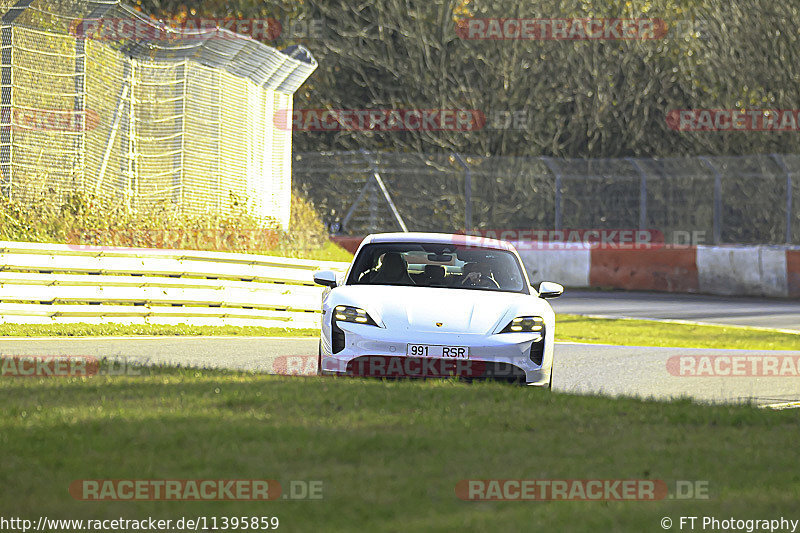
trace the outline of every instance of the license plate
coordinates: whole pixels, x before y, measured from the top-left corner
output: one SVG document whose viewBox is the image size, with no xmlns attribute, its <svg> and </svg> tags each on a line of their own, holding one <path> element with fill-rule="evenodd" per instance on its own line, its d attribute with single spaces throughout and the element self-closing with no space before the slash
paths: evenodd
<svg viewBox="0 0 800 533">
<path fill-rule="evenodd" d="M 461 346 L 427 345 L 428 344 L 407 344 L 407 355 L 417 357 L 430 357 L 441 358 L 464 359 L 469 359 L 469 347 Z"/>
</svg>

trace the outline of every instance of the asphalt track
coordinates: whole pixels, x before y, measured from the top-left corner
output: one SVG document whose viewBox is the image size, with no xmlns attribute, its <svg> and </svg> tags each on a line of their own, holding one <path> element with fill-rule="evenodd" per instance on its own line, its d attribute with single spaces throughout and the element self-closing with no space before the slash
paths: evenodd
<svg viewBox="0 0 800 533">
<path fill-rule="evenodd" d="M 642 318 L 693 321 L 726 325 L 735 325 L 793 330 L 800 332 L 800 300 L 682 294 L 646 292 L 568 290 L 562 296 L 550 302 L 557 313 L 605 316 L 616 318 Z"/>
<path fill-rule="evenodd" d="M 683 376 L 667 363 L 671 358 L 680 357 L 730 356 L 771 357 L 792 355 L 796 366 L 800 352 L 789 352 L 609 346 L 560 343 L 556 345 L 554 383 L 554 390 L 663 399 L 685 396 L 709 402 L 734 402 L 750 400 L 762 405 L 800 401 L 800 377 L 791 375 L 780 377 Z M 148 364 L 163 364 L 304 375 L 314 373 L 316 369 L 317 340 L 312 338 L 207 337 L 106 337 L 102 338 L 7 338 L 0 341 L 0 354 L 7 356 L 59 355 L 108 357 L 119 362 L 118 371 L 124 371 L 127 363 Z"/>
</svg>

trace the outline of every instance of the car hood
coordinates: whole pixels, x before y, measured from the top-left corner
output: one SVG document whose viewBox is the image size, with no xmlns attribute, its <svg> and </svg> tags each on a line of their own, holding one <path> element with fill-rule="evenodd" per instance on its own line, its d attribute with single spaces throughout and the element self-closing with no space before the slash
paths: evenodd
<svg viewBox="0 0 800 533">
<path fill-rule="evenodd" d="M 390 329 L 405 329 L 422 332 L 491 334 L 498 326 L 503 326 L 515 316 L 526 315 L 546 316 L 553 313 L 549 305 L 542 299 L 526 294 L 493 291 L 441 288 L 365 285 L 352 285 L 335 288 L 331 305 L 351 305 L 364 309 L 377 321 Z"/>
</svg>

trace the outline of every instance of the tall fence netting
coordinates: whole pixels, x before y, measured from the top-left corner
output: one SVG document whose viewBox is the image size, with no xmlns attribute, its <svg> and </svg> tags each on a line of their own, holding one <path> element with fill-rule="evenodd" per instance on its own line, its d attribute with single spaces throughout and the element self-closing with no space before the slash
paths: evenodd
<svg viewBox="0 0 800 533">
<path fill-rule="evenodd" d="M 36 202 L 42 192 L 64 194 L 81 190 L 137 208 L 166 202 L 189 214 L 199 214 L 211 209 L 221 213 L 243 205 L 252 213 L 288 224 L 291 196 L 291 131 L 275 120 L 282 113 L 292 113 L 292 94 L 317 66 L 312 56 L 300 46 L 282 52 L 226 31 L 173 32 L 118 2 L 66 0 L 0 1 L 2 92 L 0 123 L 0 187 L 4 195 L 25 202 Z M 96 28 L 138 28 L 131 32 L 98 32 Z"/>
<path fill-rule="evenodd" d="M 667 240 L 684 244 L 688 238 L 697 244 L 732 243 L 800 244 L 800 154 L 709 157 L 598 159 L 555 159 L 535 157 L 474 156 L 451 154 L 411 154 L 348 152 L 296 153 L 293 159 L 295 184 L 308 193 L 333 231 L 351 236 L 400 229 L 387 199 L 372 175 L 377 172 L 401 218 L 411 231 L 460 232 L 467 230 L 495 230 L 639 229 L 660 231 Z M 471 209 L 471 223 L 466 221 L 468 196 Z"/>
</svg>

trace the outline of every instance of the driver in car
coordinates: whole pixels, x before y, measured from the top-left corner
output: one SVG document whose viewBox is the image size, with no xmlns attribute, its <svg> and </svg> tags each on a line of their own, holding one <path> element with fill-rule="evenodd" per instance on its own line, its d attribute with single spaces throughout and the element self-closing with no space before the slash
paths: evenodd
<svg viewBox="0 0 800 533">
<path fill-rule="evenodd" d="M 466 263 L 463 268 L 463 278 L 461 284 L 466 287 L 495 288 L 499 288 L 499 286 L 494 280 L 489 265 L 482 263 Z"/>
</svg>

